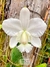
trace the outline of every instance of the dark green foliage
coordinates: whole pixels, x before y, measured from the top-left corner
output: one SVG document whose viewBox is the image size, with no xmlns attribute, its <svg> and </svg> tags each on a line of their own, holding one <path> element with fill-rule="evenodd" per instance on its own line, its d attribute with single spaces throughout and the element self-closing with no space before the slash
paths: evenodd
<svg viewBox="0 0 50 67">
<path fill-rule="evenodd" d="M 16 64 L 18 64 L 20 65 L 16 67 L 18 67 L 23 64 L 24 61 L 23 60 L 22 54 L 16 47 L 12 49 L 11 54 L 11 61 Z"/>
<path fill-rule="evenodd" d="M 6 67 L 10 67 L 10 63 L 8 63 L 7 62 Z"/>
</svg>

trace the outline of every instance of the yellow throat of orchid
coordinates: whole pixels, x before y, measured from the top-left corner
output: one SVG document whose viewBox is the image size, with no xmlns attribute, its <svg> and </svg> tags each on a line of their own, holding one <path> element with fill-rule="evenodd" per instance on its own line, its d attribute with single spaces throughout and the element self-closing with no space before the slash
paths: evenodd
<svg viewBox="0 0 50 67">
<path fill-rule="evenodd" d="M 21 36 L 21 43 L 25 45 L 26 44 L 28 43 L 28 35 L 26 31 L 23 31 L 22 35 Z"/>
</svg>

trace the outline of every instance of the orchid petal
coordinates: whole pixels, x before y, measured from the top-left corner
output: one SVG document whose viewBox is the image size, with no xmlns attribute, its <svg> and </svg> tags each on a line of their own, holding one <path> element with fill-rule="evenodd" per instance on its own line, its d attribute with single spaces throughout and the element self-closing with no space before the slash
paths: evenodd
<svg viewBox="0 0 50 67">
<path fill-rule="evenodd" d="M 28 28 L 28 32 L 30 32 L 30 34 L 36 37 L 38 37 L 42 36 L 45 31 L 47 27 L 46 23 L 41 19 L 39 18 L 33 18 L 30 20 L 30 24 Z"/>
<path fill-rule="evenodd" d="M 30 13 L 28 9 L 26 8 L 22 8 L 20 12 L 20 17 L 22 29 L 24 29 L 24 30 L 28 28 L 30 17 Z"/>
<path fill-rule="evenodd" d="M 18 43 L 16 37 L 11 37 L 10 40 L 9 44 L 10 48 L 14 48 L 17 44 Z"/>
<path fill-rule="evenodd" d="M 16 47 L 22 52 L 26 51 L 25 50 L 25 48 L 23 44 L 20 44 L 20 45 Z"/>
<path fill-rule="evenodd" d="M 30 44 L 24 44 L 26 45 L 21 44 L 17 47 L 21 52 L 25 52 L 29 53 L 32 49 L 33 45 L 32 47 Z"/>
<path fill-rule="evenodd" d="M 26 44 L 25 46 L 25 50 L 28 54 L 32 49 L 34 47 L 30 44 Z"/>
<path fill-rule="evenodd" d="M 36 37 L 32 37 L 30 42 L 31 42 L 32 45 L 38 48 L 41 48 L 41 42 L 40 38 Z"/>
<path fill-rule="evenodd" d="M 8 19 L 3 21 L 2 26 L 3 29 L 7 35 L 11 36 L 15 36 L 21 29 L 20 20 L 12 18 L 10 18 Z"/>
</svg>

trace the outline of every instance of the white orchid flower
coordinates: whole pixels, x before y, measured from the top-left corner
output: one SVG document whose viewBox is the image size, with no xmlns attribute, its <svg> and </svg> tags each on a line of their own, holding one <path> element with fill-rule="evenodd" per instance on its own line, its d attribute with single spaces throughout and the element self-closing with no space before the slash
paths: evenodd
<svg viewBox="0 0 50 67">
<path fill-rule="evenodd" d="M 16 47 L 22 52 L 26 51 L 27 53 L 31 51 L 33 46 L 37 47 L 37 48 L 40 48 L 41 47 L 41 41 L 39 37 L 41 37 L 45 31 L 47 27 L 47 26 L 42 19 L 39 18 L 32 18 L 30 19 L 30 11 L 27 8 L 22 8 L 20 12 L 20 18 L 19 19 L 15 19 L 15 18 L 10 18 L 3 21 L 3 23 L 2 23 L 2 27 L 6 34 L 13 37 L 10 38 L 9 46 L 10 46 L 10 48 L 14 48 L 17 45 L 18 42 L 22 43 L 19 46 Z M 27 43 L 30 42 L 31 44 Z M 33 44 L 31 45 L 31 44 Z M 34 45 L 32 46 L 32 45 Z"/>
</svg>

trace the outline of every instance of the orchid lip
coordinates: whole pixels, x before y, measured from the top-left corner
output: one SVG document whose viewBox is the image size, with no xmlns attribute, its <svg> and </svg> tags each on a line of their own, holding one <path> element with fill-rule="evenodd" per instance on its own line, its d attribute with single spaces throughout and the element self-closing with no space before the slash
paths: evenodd
<svg viewBox="0 0 50 67">
<path fill-rule="evenodd" d="M 28 35 L 26 31 L 27 30 L 24 30 L 21 35 L 21 43 L 25 45 L 26 44 L 28 43 Z"/>
</svg>

